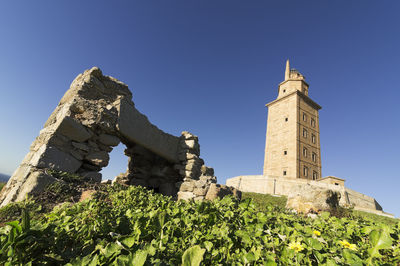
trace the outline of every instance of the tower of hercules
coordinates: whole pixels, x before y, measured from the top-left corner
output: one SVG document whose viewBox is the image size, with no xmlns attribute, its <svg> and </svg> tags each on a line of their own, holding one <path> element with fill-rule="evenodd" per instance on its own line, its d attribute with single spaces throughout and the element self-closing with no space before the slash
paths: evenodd
<svg viewBox="0 0 400 266">
<path fill-rule="evenodd" d="M 306 179 L 317 180 L 321 178 L 321 166 L 320 143 L 319 121 L 318 110 L 322 108 L 308 96 L 309 85 L 305 81 L 305 77 L 296 70 L 290 68 L 289 60 L 286 61 L 285 80 L 278 85 L 278 95 L 277 99 L 267 104 L 268 110 L 266 141 L 263 175 L 271 177 L 299 178 Z"/>
</svg>

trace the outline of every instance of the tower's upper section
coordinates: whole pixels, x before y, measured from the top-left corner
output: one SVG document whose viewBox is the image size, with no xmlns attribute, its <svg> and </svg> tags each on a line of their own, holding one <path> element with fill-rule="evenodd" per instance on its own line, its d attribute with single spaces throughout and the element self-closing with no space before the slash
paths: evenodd
<svg viewBox="0 0 400 266">
<path fill-rule="evenodd" d="M 305 77 L 295 69 L 290 69 L 290 65 L 289 60 L 287 60 L 286 65 L 285 76 L 285 80 L 279 84 L 278 93 L 278 99 L 296 91 L 301 91 L 304 95 L 308 96 L 308 90 L 309 86 L 305 81 Z"/>
</svg>

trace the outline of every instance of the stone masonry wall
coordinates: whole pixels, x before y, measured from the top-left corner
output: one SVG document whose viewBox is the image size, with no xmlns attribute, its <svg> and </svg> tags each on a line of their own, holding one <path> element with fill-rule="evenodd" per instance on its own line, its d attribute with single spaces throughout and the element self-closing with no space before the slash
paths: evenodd
<svg viewBox="0 0 400 266">
<path fill-rule="evenodd" d="M 166 195 L 177 196 L 181 199 L 203 199 L 212 183 L 216 182 L 213 169 L 204 165 L 204 161 L 200 157 L 200 148 L 197 137 L 185 131 L 178 137 L 165 133 L 149 122 L 146 116 L 137 111 L 132 100 L 132 94 L 126 85 L 112 77 L 104 76 L 99 68 L 95 67 L 77 76 L 45 124 L 39 135 L 32 144 L 29 151 L 6 185 L 0 193 L 1 207 L 11 202 L 24 200 L 27 194 L 42 191 L 49 183 L 61 182 L 47 172 L 47 168 L 72 173 L 76 173 L 95 182 L 100 182 L 102 178 L 100 171 L 109 164 L 109 154 L 121 141 L 127 148 L 125 152 L 129 159 L 128 172 L 117 177 L 114 181 L 120 183 L 146 186 Z"/>
<path fill-rule="evenodd" d="M 310 203 L 310 206 L 316 206 L 315 202 L 319 206 L 327 207 L 324 202 L 326 198 L 325 192 L 330 191 L 336 192 L 340 194 L 339 204 L 342 206 L 354 206 L 355 209 L 371 212 L 381 215 L 388 216 L 392 215 L 383 212 L 382 208 L 374 198 L 350 189 L 346 187 L 323 182 L 296 178 L 288 178 L 259 175 L 251 175 L 249 176 L 239 176 L 227 179 L 226 184 L 244 192 L 252 192 L 275 195 L 284 195 L 288 197 L 288 203 L 298 206 Z"/>
</svg>

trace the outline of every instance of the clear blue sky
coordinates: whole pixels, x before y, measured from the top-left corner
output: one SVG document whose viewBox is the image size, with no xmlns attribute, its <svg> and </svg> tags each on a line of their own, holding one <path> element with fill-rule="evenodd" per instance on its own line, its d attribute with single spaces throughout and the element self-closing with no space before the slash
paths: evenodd
<svg viewBox="0 0 400 266">
<path fill-rule="evenodd" d="M 386 211 L 400 217 L 400 174 L 399 169 L 400 131 L 399 104 L 400 20 L 398 14 L 400 1 L 263 1 L 148 1 L 7 1 L 0 2 L 0 126 L 0 172 L 11 174 L 22 160 L 32 142 L 76 75 L 93 66 L 99 66 L 105 74 L 116 77 L 129 85 L 137 108 L 149 117 L 150 121 L 168 133 L 179 135 L 181 131 L 188 130 L 199 136 L 202 156 L 208 165 L 214 167 L 220 184 L 233 175 L 262 174 L 267 112 L 265 104 L 277 98 L 277 85 L 283 80 L 285 59 L 290 58 L 292 66 L 305 75 L 310 87 L 309 96 L 323 107 L 320 113 L 320 122 L 323 176 L 333 175 L 346 179 L 347 186 L 376 198 Z M 123 147 L 119 146 L 112 154 L 110 166 L 102 172 L 109 179 L 126 169 L 126 159 L 122 153 Z"/>
</svg>

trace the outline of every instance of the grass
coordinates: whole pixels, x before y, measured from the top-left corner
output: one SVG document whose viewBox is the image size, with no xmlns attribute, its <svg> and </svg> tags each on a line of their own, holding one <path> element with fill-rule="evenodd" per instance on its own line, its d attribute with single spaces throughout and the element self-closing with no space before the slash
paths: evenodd
<svg viewBox="0 0 400 266">
<path fill-rule="evenodd" d="M 353 210 L 352 214 L 353 214 L 354 217 L 358 217 L 362 218 L 366 220 L 370 220 L 375 222 L 386 223 L 384 224 L 394 225 L 400 222 L 400 219 L 396 218 L 392 218 L 375 214 L 367 212 L 357 210 Z"/>
<path fill-rule="evenodd" d="M 256 206 L 257 210 L 262 211 L 267 211 L 269 206 L 276 207 L 281 210 L 285 209 L 287 198 L 286 196 L 274 196 L 269 194 L 265 194 L 248 192 L 242 192 L 242 201 L 248 198 L 252 198 Z M 383 216 L 363 211 L 341 208 L 337 210 L 332 215 L 340 217 L 348 217 L 361 218 L 367 220 L 373 221 L 374 222 L 378 222 L 390 225 L 394 225 L 399 223 L 400 219 Z"/>
<path fill-rule="evenodd" d="M 2 189 L 6 184 L 7 183 L 1 182 L 0 183 L 0 192 Z"/>
<path fill-rule="evenodd" d="M 287 196 L 274 196 L 269 194 L 265 194 L 249 192 L 243 192 L 242 195 L 242 200 L 244 200 L 248 198 L 252 198 L 254 203 L 259 211 L 267 211 L 268 206 L 276 207 L 280 209 L 284 209 L 286 205 L 287 200 Z"/>
</svg>

